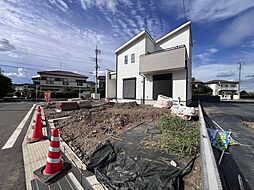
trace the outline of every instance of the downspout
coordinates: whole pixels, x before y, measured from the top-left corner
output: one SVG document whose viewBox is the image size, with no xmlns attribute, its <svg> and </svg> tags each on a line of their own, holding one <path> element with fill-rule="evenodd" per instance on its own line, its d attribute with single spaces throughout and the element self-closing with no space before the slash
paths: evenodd
<svg viewBox="0 0 254 190">
<path fill-rule="evenodd" d="M 116 97 L 116 103 L 117 101 L 117 90 L 118 76 L 118 69 L 117 71 L 118 67 L 118 56 L 116 53 L 116 88 L 115 86 L 116 90 L 116 95 L 115 99 Z"/>
<path fill-rule="evenodd" d="M 145 104 L 145 76 L 142 74 L 138 74 L 143 77 L 143 91 L 142 104 Z"/>
</svg>

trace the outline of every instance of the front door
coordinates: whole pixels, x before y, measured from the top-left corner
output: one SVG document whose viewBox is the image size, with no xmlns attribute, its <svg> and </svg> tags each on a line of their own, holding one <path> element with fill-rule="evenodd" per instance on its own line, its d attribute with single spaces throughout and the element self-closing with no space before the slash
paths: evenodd
<svg viewBox="0 0 254 190">
<path fill-rule="evenodd" d="M 172 73 L 169 73 L 167 74 L 153 75 L 153 99 L 156 100 L 157 100 L 158 95 L 163 95 L 168 97 L 172 97 Z"/>
</svg>

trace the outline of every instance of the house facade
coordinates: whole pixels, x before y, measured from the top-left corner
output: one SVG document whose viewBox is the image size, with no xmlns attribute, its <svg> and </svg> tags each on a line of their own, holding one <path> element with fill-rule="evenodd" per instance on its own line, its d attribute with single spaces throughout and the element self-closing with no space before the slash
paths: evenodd
<svg viewBox="0 0 254 190">
<path fill-rule="evenodd" d="M 137 101 L 137 103 L 150 104 L 154 103 L 156 101 L 159 94 L 171 97 L 175 100 L 179 100 L 183 103 L 188 104 L 191 100 L 192 93 L 191 95 L 192 53 L 192 45 L 191 22 L 189 21 L 155 41 L 147 31 L 143 31 L 122 45 L 122 46 L 115 50 L 116 58 L 116 71 L 106 71 L 106 97 L 114 98 L 119 102 Z"/>
<path fill-rule="evenodd" d="M 235 95 L 237 94 L 239 82 L 235 81 L 219 80 L 212 80 L 207 82 L 204 84 L 208 86 L 213 90 L 213 94 L 214 96 L 217 95 L 221 97 L 221 99 L 233 99 L 233 95 Z M 236 99 L 235 97 L 234 99 Z"/>
<path fill-rule="evenodd" d="M 38 72 L 39 77 L 33 77 L 32 79 L 34 84 L 39 87 L 40 90 L 46 90 L 63 92 L 70 89 L 81 93 L 87 90 L 87 81 L 88 77 L 80 74 L 68 71 L 64 71 L 58 70 L 56 71 L 42 71 Z"/>
</svg>

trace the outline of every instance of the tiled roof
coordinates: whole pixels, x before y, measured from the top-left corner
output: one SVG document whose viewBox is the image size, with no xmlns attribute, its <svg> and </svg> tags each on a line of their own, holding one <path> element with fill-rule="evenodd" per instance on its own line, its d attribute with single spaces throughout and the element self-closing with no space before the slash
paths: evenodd
<svg viewBox="0 0 254 190">
<path fill-rule="evenodd" d="M 62 76 L 75 77 L 84 78 L 88 78 L 87 76 L 80 74 L 68 71 L 56 70 L 54 71 L 41 71 L 37 73 L 40 75 L 44 74 L 47 75 L 55 75 Z"/>
</svg>

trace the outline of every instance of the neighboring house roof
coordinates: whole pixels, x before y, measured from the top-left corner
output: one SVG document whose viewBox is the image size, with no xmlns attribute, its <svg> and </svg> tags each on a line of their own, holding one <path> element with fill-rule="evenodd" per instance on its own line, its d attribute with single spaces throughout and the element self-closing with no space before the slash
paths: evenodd
<svg viewBox="0 0 254 190">
<path fill-rule="evenodd" d="M 98 76 L 98 79 L 101 80 L 105 80 L 107 78 L 104 76 Z"/>
<path fill-rule="evenodd" d="M 87 84 L 95 84 L 95 82 L 91 81 L 87 81 Z"/>
<path fill-rule="evenodd" d="M 205 82 L 207 84 L 213 84 L 224 83 L 233 84 L 237 84 L 240 82 L 236 81 L 232 81 L 222 80 L 213 80 Z"/>
<path fill-rule="evenodd" d="M 178 27 L 172 31 L 164 35 L 158 39 L 157 38 L 156 43 L 159 43 L 169 37 L 173 35 L 184 28 L 188 26 L 190 26 L 191 22 L 192 21 L 187 21 L 187 22 Z"/>
<path fill-rule="evenodd" d="M 164 35 L 155 41 L 151 36 L 147 30 L 144 30 L 139 33 L 132 38 L 126 42 L 121 46 L 115 50 L 115 53 L 117 53 L 125 48 L 130 45 L 136 42 L 137 40 L 146 35 L 147 36 L 154 42 L 154 44 L 158 43 L 171 36 L 182 29 L 188 26 L 190 26 L 191 22 L 192 21 L 188 21 L 177 28 L 170 32 L 165 35 Z"/>
<path fill-rule="evenodd" d="M 203 83 L 205 82 L 195 79 L 195 80 L 191 82 L 193 83 Z"/>
<path fill-rule="evenodd" d="M 57 70 L 53 71 L 41 71 L 37 73 L 40 75 L 44 75 L 42 74 L 47 75 L 52 75 L 63 76 L 72 77 L 85 78 L 87 79 L 88 77 L 87 76 L 72 72 L 68 71 Z"/>
</svg>

